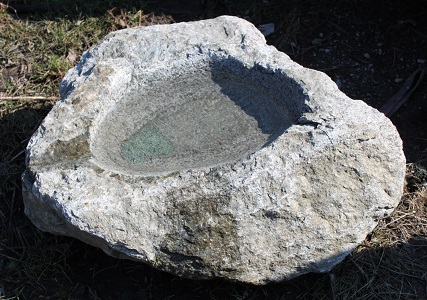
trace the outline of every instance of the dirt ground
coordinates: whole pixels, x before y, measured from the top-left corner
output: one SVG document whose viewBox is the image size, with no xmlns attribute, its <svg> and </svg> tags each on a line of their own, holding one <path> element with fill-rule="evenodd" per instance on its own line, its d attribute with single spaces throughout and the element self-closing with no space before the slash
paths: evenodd
<svg viewBox="0 0 427 300">
<path fill-rule="evenodd" d="M 205 0 L 164 0 L 146 2 L 144 11 L 171 16 L 175 22 L 205 19 L 226 14 L 245 18 L 257 25 L 274 23 L 276 31 L 267 37 L 267 42 L 287 54 L 295 61 L 306 67 L 322 71 L 329 75 L 344 93 L 354 99 L 360 99 L 379 110 L 404 85 L 406 80 L 417 70 L 427 69 L 427 1 L 420 0 L 400 1 L 383 0 L 301 1 L 270 0 L 248 1 Z M 27 287 L 23 292 L 23 299 L 236 299 L 353 299 L 349 293 L 335 294 L 333 286 L 335 278 L 348 265 L 357 265 L 357 255 L 351 261 L 328 274 L 308 274 L 286 283 L 260 287 L 224 282 L 220 280 L 206 281 L 195 281 L 179 278 L 130 261 L 112 259 L 102 252 L 73 239 L 42 234 L 33 228 L 29 234 L 41 235 L 47 244 L 57 246 L 46 248 L 46 261 L 52 262 L 52 269 L 59 268 L 67 269 L 56 272 L 54 277 L 44 281 L 44 289 Z M 427 78 L 425 78 L 405 104 L 390 117 L 401 135 L 408 164 L 414 164 L 421 167 L 408 176 L 408 190 L 427 186 L 427 173 L 418 170 L 427 169 Z M 407 253 L 400 258 L 413 262 L 427 260 L 427 236 L 409 236 L 399 248 L 399 253 Z M 413 287 L 411 291 L 402 289 L 401 299 L 427 299 L 427 269 L 419 272 L 425 276 L 402 277 L 402 285 Z M 378 263 L 396 248 L 371 249 L 363 254 Z M 32 14 L 28 3 L 20 1 L 20 9 L 27 14 Z M 373 293 L 362 299 L 393 299 Z M 402 206 L 405 211 L 414 210 L 403 202 Z M 374 278 L 383 276 L 379 267 Z M 314 285 L 323 286 L 320 290 L 312 290 Z M 22 213 L 22 225 L 28 226 Z M 54 256 L 56 261 L 48 260 Z M 26 254 L 32 253 L 31 247 Z"/>
</svg>

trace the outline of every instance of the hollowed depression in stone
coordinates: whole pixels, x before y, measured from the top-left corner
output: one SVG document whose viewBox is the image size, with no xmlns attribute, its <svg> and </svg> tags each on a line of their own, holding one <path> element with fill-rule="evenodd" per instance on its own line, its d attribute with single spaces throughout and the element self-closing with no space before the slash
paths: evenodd
<svg viewBox="0 0 427 300">
<path fill-rule="evenodd" d="M 248 69 L 239 64 L 231 63 L 225 68 L 223 61 L 221 67 L 210 64 L 194 67 L 184 74 L 173 74 L 158 80 L 154 77 L 139 86 L 136 78 L 134 88 L 129 89 L 129 94 L 122 97 L 99 124 L 92 139 L 91 149 L 99 165 L 106 169 L 127 173 L 155 174 L 218 165 L 236 160 L 268 144 L 284 132 L 301 114 L 301 109 L 294 103 L 301 102 L 290 98 L 288 83 L 273 76 L 261 68 Z"/>
</svg>

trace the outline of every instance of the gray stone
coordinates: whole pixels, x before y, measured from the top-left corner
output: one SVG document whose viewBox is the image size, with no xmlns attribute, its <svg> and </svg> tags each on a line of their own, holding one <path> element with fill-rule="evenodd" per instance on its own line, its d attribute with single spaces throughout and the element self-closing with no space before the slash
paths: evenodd
<svg viewBox="0 0 427 300">
<path fill-rule="evenodd" d="M 86 52 L 77 66 L 68 72 L 61 84 L 62 100 L 57 103 L 32 138 L 27 149 L 27 169 L 23 176 L 23 189 L 26 214 L 40 230 L 74 237 L 102 249 L 112 256 L 142 261 L 156 268 L 191 278 L 220 278 L 257 284 L 286 280 L 305 273 L 328 271 L 354 249 L 376 225 L 379 219 L 389 214 L 399 202 L 404 182 L 405 164 L 401 140 L 394 126 L 383 114 L 361 101 L 348 99 L 324 73 L 304 68 L 265 42 L 263 35 L 249 22 L 235 17 L 220 17 L 213 20 L 127 29 L 108 34 L 100 43 Z"/>
</svg>

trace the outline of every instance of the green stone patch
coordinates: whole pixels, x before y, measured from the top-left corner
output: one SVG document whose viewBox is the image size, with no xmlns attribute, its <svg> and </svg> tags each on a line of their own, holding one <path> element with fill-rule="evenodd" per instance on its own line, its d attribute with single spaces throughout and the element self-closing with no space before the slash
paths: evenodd
<svg viewBox="0 0 427 300">
<path fill-rule="evenodd" d="M 123 141 L 121 148 L 121 154 L 123 158 L 127 160 L 137 164 L 141 164 L 151 160 L 158 157 L 167 156 L 173 153 L 175 149 L 174 145 L 168 138 L 164 136 L 158 128 L 154 126 L 148 126 L 130 137 L 128 140 Z"/>
</svg>

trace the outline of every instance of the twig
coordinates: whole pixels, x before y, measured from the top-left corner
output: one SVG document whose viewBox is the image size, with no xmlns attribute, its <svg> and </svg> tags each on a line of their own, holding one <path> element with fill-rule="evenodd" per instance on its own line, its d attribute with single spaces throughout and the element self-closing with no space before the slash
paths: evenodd
<svg viewBox="0 0 427 300">
<path fill-rule="evenodd" d="M 346 34 L 346 35 L 350 35 L 348 34 L 350 33 L 337 24 L 329 20 L 328 23 L 334 26 L 340 31 Z"/>
<path fill-rule="evenodd" d="M 390 225 L 399 221 L 402 219 L 403 219 L 411 215 L 413 215 L 413 213 L 404 213 L 403 215 L 393 220 L 388 223 L 384 224 L 386 226 L 384 227 L 389 226 L 390 226 Z M 401 226 L 401 224 L 398 225 Z"/>
<path fill-rule="evenodd" d="M 24 153 L 25 153 L 26 150 L 25 149 L 21 151 L 11 159 L 8 161 L 10 163 L 20 156 Z"/>
<path fill-rule="evenodd" d="M 423 79 L 424 76 L 427 71 L 427 68 L 423 69 L 418 69 L 406 80 L 404 84 L 398 92 L 386 103 L 379 110 L 385 114 L 385 115 L 389 117 L 397 111 L 402 105 L 406 103 L 409 98 L 417 88 L 420 83 Z"/>
<path fill-rule="evenodd" d="M 335 274 L 331 273 L 329 273 L 330 285 L 332 297 L 332 300 L 336 300 L 335 285 Z"/>
<path fill-rule="evenodd" d="M 59 100 L 59 97 L 53 96 L 49 97 L 43 96 L 0 96 L 0 100 L 7 100 L 12 101 L 27 100 Z"/>
<path fill-rule="evenodd" d="M 82 37 L 84 41 L 87 48 L 90 48 L 90 44 L 87 38 L 83 33 L 82 36 Z"/>
<path fill-rule="evenodd" d="M 424 276 L 419 276 L 410 274 L 397 271 L 391 270 L 393 269 L 389 269 L 387 270 L 395 274 L 402 276 L 410 277 L 418 279 L 423 279 Z"/>
<path fill-rule="evenodd" d="M 349 260 L 356 266 L 359 271 L 363 274 L 367 281 L 369 280 L 369 277 L 363 269 L 358 265 L 354 259 Z"/>
</svg>

